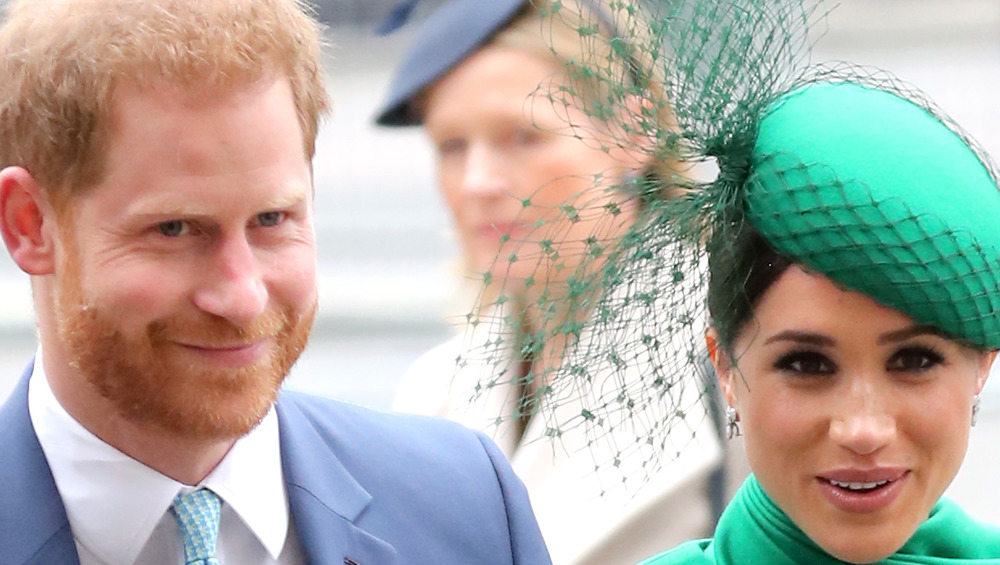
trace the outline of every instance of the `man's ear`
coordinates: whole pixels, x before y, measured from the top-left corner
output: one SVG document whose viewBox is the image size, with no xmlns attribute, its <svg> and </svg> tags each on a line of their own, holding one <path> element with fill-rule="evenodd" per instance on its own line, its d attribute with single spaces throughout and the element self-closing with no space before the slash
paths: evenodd
<svg viewBox="0 0 1000 565">
<path fill-rule="evenodd" d="M 736 407 L 735 386 L 733 379 L 734 372 L 732 362 L 728 354 L 721 345 L 718 339 L 718 334 L 715 328 L 710 327 L 706 330 L 705 337 L 711 361 L 715 369 L 719 384 L 728 405 Z"/>
<path fill-rule="evenodd" d="M 53 273 L 55 266 L 55 221 L 54 212 L 50 206 L 44 188 L 23 168 L 16 165 L 0 170 L 0 233 L 11 257 L 22 270 L 31 275 L 44 275 Z"/>
</svg>

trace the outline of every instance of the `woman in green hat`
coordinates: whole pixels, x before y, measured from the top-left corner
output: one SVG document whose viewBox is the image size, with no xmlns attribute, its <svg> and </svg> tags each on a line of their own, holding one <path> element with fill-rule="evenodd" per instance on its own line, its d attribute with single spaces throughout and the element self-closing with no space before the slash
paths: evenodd
<svg viewBox="0 0 1000 565">
<path fill-rule="evenodd" d="M 726 417 L 731 436 L 743 435 L 752 473 L 725 511 L 712 538 L 689 542 L 648 561 L 648 565 L 696 564 L 757 565 L 864 563 L 913 564 L 1000 563 L 1000 528 L 977 523 L 942 496 L 962 463 L 983 387 L 1000 343 L 1000 196 L 997 169 L 985 152 L 919 92 L 882 72 L 845 65 L 818 68 L 807 64 L 810 28 L 823 15 L 817 3 L 804 0 L 673 0 L 647 3 L 648 11 L 622 9 L 615 16 L 634 48 L 657 55 L 677 126 L 665 131 L 647 122 L 641 132 L 658 146 L 670 145 L 683 163 L 714 162 L 718 175 L 701 181 L 686 177 L 647 178 L 637 188 L 639 217 L 621 237 L 597 239 L 599 270 L 574 265 L 576 294 L 595 296 L 593 313 L 546 384 L 545 398 L 583 405 L 574 417 L 538 406 L 552 431 L 582 428 L 595 440 L 626 429 L 653 469 L 685 452 L 671 438 L 700 417 L 689 402 L 701 394 L 690 372 L 704 369 L 701 352 L 710 357 L 726 400 Z M 606 69 L 595 56 L 586 75 Z M 635 119 L 620 128 L 634 135 Z M 679 198 L 662 199 L 664 192 L 682 192 Z"/>
<path fill-rule="evenodd" d="M 1000 210 L 1000 192 L 992 165 L 945 119 L 887 84 L 833 74 L 789 91 L 763 111 L 738 197 L 730 203 L 729 224 L 708 241 L 709 265 L 708 304 L 712 322 L 706 341 L 726 399 L 730 427 L 744 436 L 752 474 L 726 510 L 712 539 L 690 542 L 647 562 L 652 564 L 1000 563 L 1000 529 L 974 522 L 950 501 L 941 498 L 962 463 L 979 406 L 979 396 L 1000 343 L 1000 231 L 994 218 Z"/>
<path fill-rule="evenodd" d="M 670 543 L 710 534 L 723 502 L 721 441 L 707 409 L 694 397 L 689 403 L 692 424 L 671 436 L 684 453 L 661 472 L 646 472 L 631 429 L 619 428 L 595 441 L 583 427 L 555 429 L 545 416 L 532 417 L 542 404 L 559 419 L 580 415 L 586 401 L 547 396 L 547 381 L 575 340 L 572 328 L 593 315 L 594 293 L 573 294 L 581 281 L 600 271 L 604 259 L 592 242 L 620 238 L 638 218 L 641 201 L 636 196 L 641 177 L 672 177 L 675 173 L 668 146 L 663 144 L 665 159 L 656 159 L 640 122 L 670 127 L 670 106 L 644 105 L 644 100 L 664 98 L 648 75 L 652 59 L 621 45 L 615 7 L 626 3 L 596 1 L 452 0 L 430 15 L 398 69 L 378 121 L 384 125 L 422 125 L 435 149 L 438 187 L 452 215 L 471 285 L 480 296 L 460 335 L 423 355 L 401 379 L 394 409 L 447 417 L 491 432 L 528 488 L 534 510 L 554 562 L 564 565 L 630 565 Z M 639 370 L 621 374 L 609 369 L 607 377 L 640 386 Z M 635 123 L 631 137 L 623 128 L 626 119 Z"/>
</svg>

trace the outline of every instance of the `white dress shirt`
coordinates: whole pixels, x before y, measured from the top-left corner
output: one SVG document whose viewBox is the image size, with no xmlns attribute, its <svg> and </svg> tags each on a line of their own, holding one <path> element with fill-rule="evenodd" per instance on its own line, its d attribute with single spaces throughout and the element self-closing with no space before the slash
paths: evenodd
<svg viewBox="0 0 1000 565">
<path fill-rule="evenodd" d="M 82 565 L 149 565 L 180 564 L 184 562 L 181 530 L 169 508 L 178 493 L 209 487 L 223 502 L 216 556 L 223 562 L 244 565 L 292 565 L 304 563 L 304 554 L 290 522 L 289 506 L 282 474 L 277 417 L 273 408 L 253 431 L 236 442 L 218 466 L 198 485 L 184 485 L 138 462 L 99 439 L 74 419 L 58 402 L 47 381 L 40 348 L 29 383 L 28 404 L 31 421 L 65 507 Z"/>
</svg>

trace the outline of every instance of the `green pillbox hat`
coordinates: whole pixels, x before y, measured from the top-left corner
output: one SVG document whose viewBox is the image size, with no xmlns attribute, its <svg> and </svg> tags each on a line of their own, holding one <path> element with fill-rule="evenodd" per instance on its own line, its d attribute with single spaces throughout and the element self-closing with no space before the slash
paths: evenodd
<svg viewBox="0 0 1000 565">
<path fill-rule="evenodd" d="M 745 194 L 747 217 L 777 251 L 881 303 L 971 343 L 991 349 L 1000 348 L 1000 192 L 990 171 L 967 141 L 927 109 L 897 94 L 850 82 L 813 83 L 780 97 L 761 117 Z"/>
</svg>

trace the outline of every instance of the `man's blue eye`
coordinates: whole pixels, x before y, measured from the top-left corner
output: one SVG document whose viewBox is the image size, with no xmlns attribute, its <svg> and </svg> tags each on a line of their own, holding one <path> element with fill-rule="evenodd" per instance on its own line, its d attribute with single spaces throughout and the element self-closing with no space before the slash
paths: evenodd
<svg viewBox="0 0 1000 565">
<path fill-rule="evenodd" d="M 185 223 L 180 220 L 173 220 L 159 223 L 158 228 L 161 234 L 168 237 L 177 237 L 181 235 L 185 232 Z"/>
<path fill-rule="evenodd" d="M 271 212 L 266 212 L 258 214 L 258 221 L 261 226 L 269 227 L 274 226 L 280 223 L 284 217 L 282 212 L 273 211 Z"/>
</svg>

